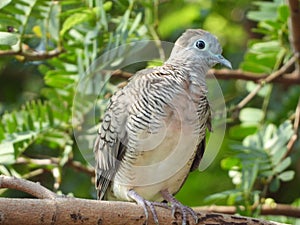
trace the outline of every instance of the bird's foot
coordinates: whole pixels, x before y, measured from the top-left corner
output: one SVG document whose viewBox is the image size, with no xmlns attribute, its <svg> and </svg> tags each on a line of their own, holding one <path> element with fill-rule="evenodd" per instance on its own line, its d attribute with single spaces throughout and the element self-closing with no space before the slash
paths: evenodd
<svg viewBox="0 0 300 225">
<path fill-rule="evenodd" d="M 152 214 L 154 220 L 156 224 L 159 224 L 158 219 L 157 212 L 156 214 L 155 206 L 157 206 L 165 208 L 169 208 L 168 204 L 164 203 L 157 202 L 153 202 L 146 200 L 141 196 L 138 194 L 133 190 L 129 190 L 128 195 L 128 196 L 134 200 L 140 205 L 143 207 L 146 219 L 146 224 L 147 224 L 149 217 L 149 215 L 147 207 L 149 208 Z"/>
<path fill-rule="evenodd" d="M 172 214 L 172 215 L 175 219 L 175 214 L 178 209 L 181 212 L 182 216 L 182 225 L 186 225 L 187 223 L 187 217 L 189 213 L 194 219 L 196 224 L 197 222 L 198 224 L 198 218 L 197 214 L 194 210 L 187 206 L 185 206 L 177 200 L 175 199 L 173 195 L 172 195 L 166 190 L 162 190 L 161 193 L 164 199 L 170 203 L 171 204 Z"/>
</svg>

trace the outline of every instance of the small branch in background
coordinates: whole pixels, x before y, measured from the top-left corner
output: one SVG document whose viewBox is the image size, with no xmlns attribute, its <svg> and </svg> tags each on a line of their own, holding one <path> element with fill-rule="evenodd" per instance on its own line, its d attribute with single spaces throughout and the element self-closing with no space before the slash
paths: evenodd
<svg viewBox="0 0 300 225">
<path fill-rule="evenodd" d="M 6 188 L 18 190 L 29 194 L 37 198 L 44 199 L 54 199 L 58 197 L 58 195 L 57 195 L 46 188 L 42 186 L 38 183 L 36 183 L 26 180 L 14 177 L 4 176 L 5 175 L 0 175 L 0 188 Z"/>
<path fill-rule="evenodd" d="M 294 133 L 290 139 L 287 145 L 287 146 L 288 152 L 287 150 L 286 156 L 290 154 L 296 141 L 298 137 L 298 133 L 300 122 L 300 97 L 299 97 L 297 106 L 296 107 L 294 121 L 293 127 Z"/>
<path fill-rule="evenodd" d="M 270 75 L 268 74 L 258 74 L 240 70 L 216 69 L 211 69 L 209 75 L 208 73 L 208 78 L 212 76 L 213 77 L 217 78 L 219 80 L 231 80 L 229 79 L 237 80 L 254 81 L 252 82 L 259 83 Z M 285 73 L 280 76 L 275 78 L 272 82 L 273 83 L 277 83 L 291 85 L 300 84 L 300 78 L 294 73 Z"/>
<path fill-rule="evenodd" d="M 58 166 L 59 164 L 59 160 L 58 158 L 40 159 L 36 159 L 21 157 L 20 156 L 17 160 L 16 164 L 20 164 L 29 163 L 35 164 L 41 166 L 47 165 L 51 165 Z M 74 159 L 69 159 L 66 164 L 68 166 L 69 166 L 78 171 L 83 172 L 93 177 L 95 174 L 94 170 L 93 168 L 84 166 L 83 164 L 77 161 L 72 160 Z"/>
<path fill-rule="evenodd" d="M 43 159 L 35 159 L 22 157 L 18 157 L 16 163 L 17 164 L 23 164 L 30 163 L 35 164 L 41 166 L 47 165 L 51 165 L 58 164 L 58 160 L 57 158 Z"/>
<path fill-rule="evenodd" d="M 92 177 L 96 176 L 95 175 L 95 172 L 93 168 L 84 166 L 83 164 L 77 161 L 69 160 L 67 163 L 67 165 L 71 167 L 80 172 L 83 172 Z"/>
<path fill-rule="evenodd" d="M 294 50 L 296 53 L 300 53 L 300 5 L 299 0 L 288 0 L 291 16 L 290 15 L 291 21 L 291 29 L 292 39 L 291 41 L 293 45 Z M 297 59 L 300 60 L 300 58 Z"/>
<path fill-rule="evenodd" d="M 111 76 L 114 76 L 126 79 L 128 79 L 134 75 L 131 73 L 120 70 L 114 70 L 116 71 L 112 71 Z"/>
<path fill-rule="evenodd" d="M 53 49 L 53 50 L 46 52 L 40 52 L 32 50 L 24 51 L 5 50 L 0 50 L 0 57 L 3 56 L 20 56 L 24 58 L 24 61 L 37 61 L 49 59 L 55 57 L 66 51 L 62 49 Z"/>
<path fill-rule="evenodd" d="M 291 59 L 278 70 L 271 74 L 265 78 L 260 80 L 258 84 L 255 89 L 250 92 L 234 109 L 234 111 L 238 111 L 244 107 L 250 100 L 257 95 L 257 94 L 265 84 L 269 83 L 276 79 L 276 78 L 281 76 L 286 73 L 287 70 L 294 64 L 298 57 L 296 53 Z"/>
<path fill-rule="evenodd" d="M 263 215 L 268 215 L 287 216 L 296 218 L 300 218 L 300 208 L 284 204 L 274 204 L 274 206 L 267 205 L 263 205 L 260 214 Z M 219 206 L 214 205 L 210 206 L 204 206 L 192 208 L 197 212 L 202 211 L 212 212 L 217 213 L 232 214 L 236 214 L 236 207 L 234 206 Z"/>
<path fill-rule="evenodd" d="M 217 69 L 211 69 L 208 74 L 208 78 L 216 78 L 220 80 L 241 80 L 252 81 L 256 83 L 260 83 L 260 82 L 265 79 L 270 75 L 266 74 L 260 74 L 243 71 L 239 70 Z M 290 85 L 295 85 L 300 84 L 300 78 L 294 73 L 285 73 L 281 75 L 283 76 L 276 77 L 272 82 Z M 114 70 L 111 75 L 126 79 L 128 79 L 134 74 L 120 70 Z"/>
</svg>

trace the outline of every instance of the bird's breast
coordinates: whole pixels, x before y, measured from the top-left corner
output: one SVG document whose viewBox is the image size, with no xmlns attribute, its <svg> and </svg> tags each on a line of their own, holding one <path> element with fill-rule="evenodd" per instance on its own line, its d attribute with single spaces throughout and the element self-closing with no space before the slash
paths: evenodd
<svg viewBox="0 0 300 225">
<path fill-rule="evenodd" d="M 118 199 L 130 200 L 127 196 L 127 190 L 133 189 L 147 200 L 161 200 L 160 190 L 167 189 L 171 193 L 176 193 L 180 188 L 185 180 L 195 156 L 197 146 L 203 138 L 205 134 L 205 128 L 200 131 L 201 126 L 196 105 L 190 101 L 178 97 L 172 106 L 164 109 L 167 116 L 152 124 L 160 124 L 160 127 L 151 128 L 152 123 L 148 123 L 149 127 L 138 133 L 129 134 L 127 138 L 133 140 L 121 163 L 120 167 L 113 182 L 113 191 Z"/>
</svg>

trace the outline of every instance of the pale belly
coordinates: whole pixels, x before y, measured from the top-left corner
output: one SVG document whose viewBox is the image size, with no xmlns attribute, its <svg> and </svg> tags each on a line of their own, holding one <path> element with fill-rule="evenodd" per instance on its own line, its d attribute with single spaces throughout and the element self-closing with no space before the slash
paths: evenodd
<svg viewBox="0 0 300 225">
<path fill-rule="evenodd" d="M 190 170 L 196 151 L 197 146 L 202 138 L 199 137 L 199 133 L 194 133 L 195 129 L 194 125 L 179 126 L 177 123 L 171 123 L 169 126 L 154 135 L 146 136 L 140 143 L 138 153 L 133 165 L 129 167 L 123 166 L 121 164 L 120 168 L 111 184 L 109 192 L 107 196 L 108 200 L 118 200 L 133 201 L 127 196 L 128 191 L 132 189 L 145 199 L 153 201 L 162 201 L 163 199 L 160 193 L 161 190 L 167 190 L 172 194 L 178 192 L 185 180 Z"/>
</svg>

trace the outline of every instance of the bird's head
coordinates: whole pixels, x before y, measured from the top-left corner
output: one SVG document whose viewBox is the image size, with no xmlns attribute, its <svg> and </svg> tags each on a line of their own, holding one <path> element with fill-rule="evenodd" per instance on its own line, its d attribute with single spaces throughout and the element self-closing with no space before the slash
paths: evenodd
<svg viewBox="0 0 300 225">
<path fill-rule="evenodd" d="M 171 62 L 177 61 L 181 61 L 185 64 L 192 64 L 196 67 L 198 67 L 197 64 L 199 64 L 203 66 L 206 65 L 208 69 L 219 63 L 231 69 L 232 67 L 230 62 L 222 56 L 222 48 L 219 42 L 215 36 L 206 31 L 199 29 L 189 29 L 179 37 L 175 43 L 170 57 L 168 61 Z"/>
</svg>

